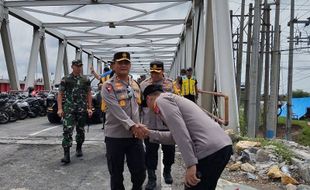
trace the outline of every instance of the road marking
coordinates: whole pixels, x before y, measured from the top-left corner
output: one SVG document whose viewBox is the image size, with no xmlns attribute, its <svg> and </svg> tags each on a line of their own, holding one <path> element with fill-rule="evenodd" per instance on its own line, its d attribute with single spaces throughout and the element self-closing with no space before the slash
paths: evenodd
<svg viewBox="0 0 310 190">
<path fill-rule="evenodd" d="M 37 132 L 36 132 L 28 135 L 30 136 L 34 136 L 46 131 L 48 131 L 56 128 L 62 125 L 58 125 L 56 126 L 47 128 Z"/>
</svg>

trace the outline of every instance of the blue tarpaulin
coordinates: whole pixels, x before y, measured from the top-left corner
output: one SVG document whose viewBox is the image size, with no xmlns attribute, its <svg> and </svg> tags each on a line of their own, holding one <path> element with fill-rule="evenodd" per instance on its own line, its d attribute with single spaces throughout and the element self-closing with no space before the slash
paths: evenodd
<svg viewBox="0 0 310 190">
<path fill-rule="evenodd" d="M 306 114 L 307 110 L 307 107 L 310 107 L 310 97 L 307 97 L 303 98 L 292 98 L 292 114 L 293 112 L 292 118 L 297 119 L 299 119 Z M 282 111 L 280 115 L 282 117 L 286 117 L 287 113 L 287 104 L 284 104 L 282 107 Z"/>
</svg>

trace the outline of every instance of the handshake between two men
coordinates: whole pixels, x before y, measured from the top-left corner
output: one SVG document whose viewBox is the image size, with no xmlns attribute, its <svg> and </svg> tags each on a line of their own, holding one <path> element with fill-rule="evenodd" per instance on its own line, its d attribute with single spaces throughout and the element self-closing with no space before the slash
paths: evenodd
<svg viewBox="0 0 310 190">
<path fill-rule="evenodd" d="M 136 124 L 130 128 L 130 131 L 133 133 L 134 137 L 142 140 L 148 137 L 149 135 L 149 130 L 146 126 L 146 125 L 139 123 L 140 124 Z"/>
</svg>

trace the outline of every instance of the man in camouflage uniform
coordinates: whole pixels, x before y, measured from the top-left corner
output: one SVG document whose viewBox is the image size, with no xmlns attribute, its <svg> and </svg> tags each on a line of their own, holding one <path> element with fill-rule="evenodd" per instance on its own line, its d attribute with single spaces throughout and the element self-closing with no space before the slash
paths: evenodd
<svg viewBox="0 0 310 190">
<path fill-rule="evenodd" d="M 83 65 L 81 60 L 74 60 L 71 67 L 72 69 L 72 73 L 62 78 L 60 85 L 57 99 L 58 105 L 58 110 L 57 114 L 61 117 L 63 117 L 63 137 L 62 144 L 64 151 L 64 157 L 60 160 L 65 164 L 70 163 L 70 148 L 72 145 L 72 138 L 74 127 L 76 125 L 76 140 L 77 144 L 76 151 L 76 156 L 79 157 L 83 156 L 82 149 L 82 145 L 85 139 L 85 130 L 84 128 L 88 114 L 89 118 L 92 114 L 92 100 L 90 84 L 90 80 L 81 74 Z M 64 105 L 61 104 L 64 96 Z"/>
<path fill-rule="evenodd" d="M 105 135 L 106 151 L 107 162 L 110 175 L 111 190 L 124 190 L 123 179 L 124 163 L 126 158 L 127 165 L 131 174 L 132 190 L 142 190 L 142 186 L 146 176 L 144 158 L 145 154 L 142 140 L 138 139 L 132 133 L 138 131 L 141 127 L 139 115 L 139 106 L 141 102 L 141 92 L 138 84 L 132 78 L 129 73 L 131 67 L 130 54 L 127 52 L 119 52 L 114 54 L 114 59 L 115 63 L 114 68 L 115 73 L 114 76 L 105 82 L 102 87 L 102 96 L 107 105 L 105 126 L 104 131 Z"/>
<path fill-rule="evenodd" d="M 140 84 L 142 93 L 146 87 L 150 85 L 155 84 L 161 85 L 165 92 L 170 92 L 175 93 L 174 88 L 173 82 L 171 79 L 164 77 L 164 66 L 163 62 L 159 61 L 154 61 L 150 63 L 150 71 L 151 77 L 146 79 Z M 146 190 L 152 190 L 156 188 L 156 174 L 155 172 L 157 168 L 158 158 L 158 154 L 159 144 L 150 142 L 147 138 L 144 142 L 146 146 L 146 164 L 148 176 L 148 182 L 146 186 Z M 175 156 L 175 145 L 163 145 L 162 143 L 161 147 L 163 152 L 163 159 L 164 169 L 163 174 L 165 183 L 169 184 L 173 184 L 173 179 L 171 175 L 171 167 L 174 162 Z M 149 128 L 154 130 L 167 131 L 168 129 L 163 123 L 147 106 L 145 101 L 142 106 L 142 123 L 146 125 Z"/>
</svg>

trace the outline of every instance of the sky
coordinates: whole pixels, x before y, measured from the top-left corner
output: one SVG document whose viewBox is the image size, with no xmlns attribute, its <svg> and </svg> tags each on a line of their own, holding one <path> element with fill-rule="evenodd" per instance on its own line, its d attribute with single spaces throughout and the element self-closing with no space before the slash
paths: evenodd
<svg viewBox="0 0 310 190">
<path fill-rule="evenodd" d="M 32 40 L 32 27 L 11 16 L 9 17 L 10 23 L 10 28 L 12 36 L 13 45 L 19 78 L 22 80 L 27 74 L 28 65 Z M 289 35 L 289 27 L 286 25 L 290 18 L 290 0 L 281 0 L 281 21 L 280 21 L 282 30 L 281 35 L 281 48 L 282 52 L 281 63 L 281 70 L 280 93 L 285 94 L 287 90 L 287 79 L 288 57 L 288 45 L 287 38 Z M 310 66 L 308 63 L 310 59 L 310 52 L 308 48 L 303 50 L 298 50 L 294 51 L 294 61 L 293 84 L 293 90 L 301 89 L 310 93 L 310 83 L 307 82 L 310 78 Z M 58 48 L 58 40 L 51 36 L 46 34 L 47 51 L 49 70 L 52 79 L 55 72 L 55 68 Z M 310 0 L 297 0 L 295 7 L 295 17 L 301 20 L 306 20 L 310 15 Z M 0 47 L 0 79 L 6 79 L 8 78 L 6 66 L 2 47 Z M 308 36 L 310 31 L 310 26 L 306 27 L 301 24 L 295 25 L 295 35 L 300 35 L 304 37 Z M 240 10 L 241 0 L 229 0 L 229 5 L 234 14 L 240 14 Z M 126 15 L 130 15 L 130 12 L 125 13 L 120 11 L 113 13 L 108 7 L 105 14 L 109 14 L 110 17 L 117 20 L 119 18 L 119 14 Z M 75 49 L 68 45 L 68 61 L 73 60 L 75 56 Z M 42 77 L 41 72 L 40 59 L 38 59 L 36 79 Z M 92 15 L 94 18 L 100 16 L 103 20 L 106 16 L 101 12 L 99 15 L 97 10 L 94 9 Z M 239 25 L 238 19 L 233 19 L 233 32 L 235 32 Z M 246 14 L 248 11 L 248 3 L 254 3 L 254 0 L 246 0 Z M 295 45 L 295 47 L 305 47 L 309 45 L 306 43 Z M 271 17 L 273 22 L 275 6 L 272 6 L 272 13 Z M 87 63 L 87 58 L 86 54 L 83 54 L 83 62 Z M 175 13 L 169 13 L 168 17 L 174 18 Z M 67 10 L 62 10 L 58 7 L 56 7 L 60 12 Z M 151 7 L 144 6 L 147 9 L 151 9 Z M 270 4 L 275 0 L 269 0 Z M 110 32 L 108 31 L 97 31 L 100 32 Z M 133 7 L 137 7 L 139 5 L 133 5 Z M 84 64 L 84 69 L 86 69 L 86 64 Z M 178 11 L 182 11 L 181 7 Z M 244 73 L 243 75 L 243 83 L 244 81 Z"/>
<path fill-rule="evenodd" d="M 287 25 L 290 19 L 290 0 L 281 0 L 280 16 L 281 34 L 281 47 L 282 53 L 281 53 L 280 90 L 280 94 L 287 94 L 287 82 L 288 76 L 287 72 L 288 64 L 288 46 L 289 28 Z M 310 79 L 310 49 L 305 49 L 301 50 L 294 50 L 294 59 L 293 82 L 293 90 L 300 89 L 304 91 L 310 92 L 310 83 L 308 82 Z M 295 17 L 299 20 L 307 20 L 308 17 L 310 17 L 310 0 L 295 0 Z M 308 37 L 310 34 L 310 26 L 306 26 L 303 24 L 295 24 L 294 31 L 294 36 L 299 35 L 303 37 Z M 233 14 L 240 14 L 241 0 L 229 0 L 230 9 L 233 10 Z M 233 26 L 234 33 L 239 26 L 239 22 L 238 19 L 234 19 Z M 299 45 L 295 44 L 293 48 L 310 47 L 307 43 L 300 43 Z M 254 0 L 246 0 L 246 15 L 248 12 L 250 2 L 254 4 Z M 272 12 L 271 19 L 271 23 L 274 23 L 274 18 L 275 6 L 271 6 Z M 275 0 L 269 0 L 268 3 L 273 3 Z M 245 36 L 245 42 L 246 40 L 246 34 Z M 244 82 L 244 75 L 243 80 Z"/>
</svg>

